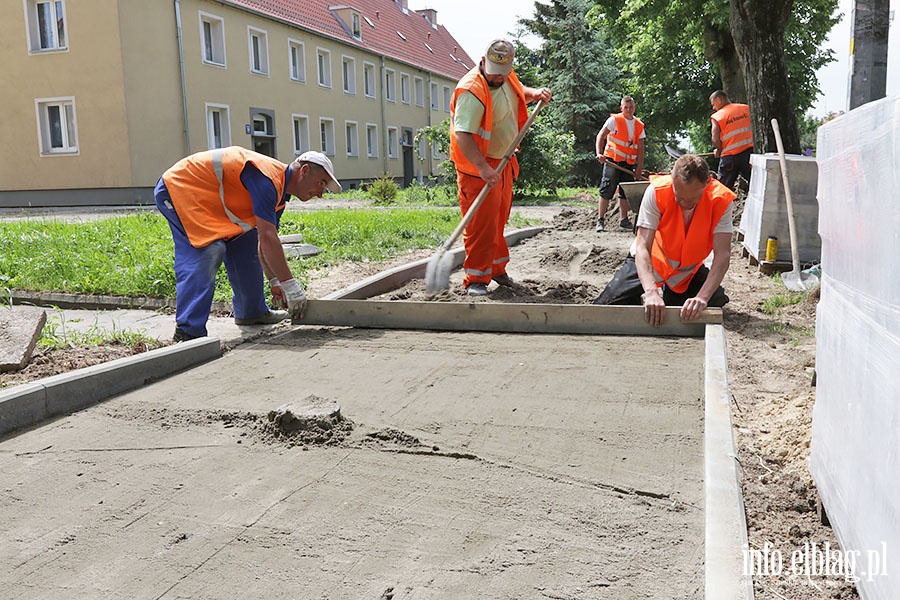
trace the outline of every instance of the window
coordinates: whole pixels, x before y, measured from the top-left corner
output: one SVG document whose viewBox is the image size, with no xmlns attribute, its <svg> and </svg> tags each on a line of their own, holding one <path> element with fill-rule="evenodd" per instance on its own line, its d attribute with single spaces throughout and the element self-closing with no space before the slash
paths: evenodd
<svg viewBox="0 0 900 600">
<path fill-rule="evenodd" d="M 290 78 L 295 81 L 301 82 L 305 82 L 305 49 L 303 43 L 295 40 L 289 40 L 289 52 Z"/>
<path fill-rule="evenodd" d="M 29 43 L 30 50 L 34 52 L 48 50 L 67 50 L 67 34 L 65 14 L 65 2 L 61 0 L 52 1 L 26 0 L 26 7 Z"/>
<path fill-rule="evenodd" d="M 415 105 L 420 107 L 424 107 L 424 80 L 420 77 L 414 77 L 414 87 Z"/>
<path fill-rule="evenodd" d="M 431 105 L 431 110 L 439 110 L 439 104 L 440 100 L 438 96 L 439 92 L 438 83 L 431 83 L 430 87 Z"/>
<path fill-rule="evenodd" d="M 439 143 L 437 140 L 433 140 L 435 141 L 432 141 L 432 157 L 435 159 L 440 159 L 441 157 L 441 153 Z"/>
<path fill-rule="evenodd" d="M 366 97 L 372 98 L 376 98 L 375 84 L 376 86 L 375 69 L 375 65 L 371 63 L 364 63 L 364 93 Z"/>
<path fill-rule="evenodd" d="M 397 158 L 398 154 L 398 148 L 399 144 L 398 131 L 397 127 L 388 127 L 388 158 Z"/>
<path fill-rule="evenodd" d="M 225 66 L 226 62 L 225 55 L 224 21 L 222 18 L 209 14 L 200 12 L 200 16 L 203 62 L 219 66 Z"/>
<path fill-rule="evenodd" d="M 345 122 L 346 143 L 347 155 L 349 157 L 356 157 L 359 155 L 358 140 L 358 127 L 357 123 L 348 121 L 349 122 Z"/>
<path fill-rule="evenodd" d="M 396 102 L 396 90 L 395 71 L 390 69 L 385 69 L 385 99 L 390 102 Z"/>
<path fill-rule="evenodd" d="M 378 156 L 378 142 L 377 125 L 373 124 L 366 124 L 366 136 L 367 156 L 371 158 Z"/>
<path fill-rule="evenodd" d="M 401 102 L 405 104 L 410 104 L 410 79 L 408 74 L 400 73 L 400 90 Z"/>
<path fill-rule="evenodd" d="M 208 149 L 223 148 L 231 145 L 230 131 L 229 110 L 227 105 L 208 104 L 206 105 L 207 117 Z"/>
<path fill-rule="evenodd" d="M 69 154 L 78 152 L 77 132 L 75 117 L 75 102 L 73 97 L 65 98 L 43 99 L 36 100 L 36 105 L 40 146 L 41 154 Z"/>
<path fill-rule="evenodd" d="M 267 33 L 263 30 L 248 27 L 249 37 L 250 64 L 251 72 L 255 73 L 269 75 L 269 67 L 267 41 Z"/>
<path fill-rule="evenodd" d="M 321 118 L 320 121 L 320 132 L 321 152 L 333 156 L 335 152 L 334 123 L 333 119 Z"/>
<path fill-rule="evenodd" d="M 452 92 L 450 86 L 443 86 L 443 106 L 444 112 L 450 113 L 450 108 Z"/>
<path fill-rule="evenodd" d="M 342 67 L 343 89 L 345 93 L 356 95 L 356 80 L 355 61 L 353 58 L 344 56 L 342 59 Z"/>
<path fill-rule="evenodd" d="M 361 22 L 360 13 L 354 11 L 351 14 L 351 25 L 352 35 L 355 39 L 360 40 L 362 39 L 361 26 Z"/>
<path fill-rule="evenodd" d="M 427 143 L 427 139 L 425 135 L 420 135 L 418 138 L 417 153 L 417 157 L 420 161 L 424 161 L 426 157 Z"/>
<path fill-rule="evenodd" d="M 331 71 L 330 52 L 321 48 L 317 48 L 317 60 L 318 82 L 320 86 L 331 88 Z"/>
<path fill-rule="evenodd" d="M 293 133 L 294 153 L 298 155 L 310 150 L 309 129 L 309 118 L 305 115 L 299 115 L 295 114 L 293 117 Z"/>
</svg>

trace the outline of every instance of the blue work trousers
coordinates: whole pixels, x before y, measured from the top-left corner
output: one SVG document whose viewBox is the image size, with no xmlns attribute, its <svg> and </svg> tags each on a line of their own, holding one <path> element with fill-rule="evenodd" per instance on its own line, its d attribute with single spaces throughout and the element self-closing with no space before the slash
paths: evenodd
<svg viewBox="0 0 900 600">
<path fill-rule="evenodd" d="M 224 261 L 228 278 L 233 291 L 232 300 L 235 318 L 253 318 L 266 314 L 269 309 L 266 303 L 263 282 L 263 271 L 258 252 L 258 233 L 255 228 L 239 236 L 225 240 L 217 240 L 204 247 L 196 248 L 191 245 L 183 226 L 172 204 L 168 191 L 160 179 L 155 191 L 156 206 L 168 221 L 174 241 L 174 269 L 176 277 L 176 325 L 186 334 L 196 337 L 207 336 L 206 325 L 209 317 L 215 288 L 216 274 Z"/>
</svg>

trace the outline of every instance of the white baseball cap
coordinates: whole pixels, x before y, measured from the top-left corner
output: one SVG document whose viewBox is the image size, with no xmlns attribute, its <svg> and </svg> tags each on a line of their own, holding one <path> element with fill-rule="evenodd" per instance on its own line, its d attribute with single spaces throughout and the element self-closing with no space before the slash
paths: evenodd
<svg viewBox="0 0 900 600">
<path fill-rule="evenodd" d="M 500 75 L 507 76 L 512 71 L 515 52 L 515 48 L 511 41 L 500 38 L 491 42 L 485 51 L 484 57 L 485 59 L 484 70 L 487 75 Z"/>
<path fill-rule="evenodd" d="M 323 153 L 316 151 L 306 151 L 295 159 L 294 163 L 303 162 L 307 162 L 316 164 L 322 167 L 328 175 L 331 181 L 325 185 L 327 190 L 333 193 L 338 193 L 342 191 L 342 187 L 335 177 L 333 166 L 329 158 Z"/>
</svg>

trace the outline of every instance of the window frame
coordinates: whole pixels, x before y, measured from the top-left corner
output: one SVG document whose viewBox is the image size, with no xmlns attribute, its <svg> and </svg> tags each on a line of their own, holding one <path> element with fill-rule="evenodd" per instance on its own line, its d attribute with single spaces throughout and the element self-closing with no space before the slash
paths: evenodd
<svg viewBox="0 0 900 600">
<path fill-rule="evenodd" d="M 401 72 L 399 76 L 400 86 L 400 100 L 402 104 L 410 105 L 411 99 L 410 78 L 409 74 Z"/>
<path fill-rule="evenodd" d="M 316 52 L 317 80 L 319 86 L 324 88 L 331 89 L 332 87 L 332 80 L 331 51 L 325 48 L 317 47 Z M 323 69 L 323 64 L 321 60 L 319 60 L 324 58 L 327 64 Z M 326 80 L 323 82 L 323 74 Z"/>
<path fill-rule="evenodd" d="M 260 75 L 269 76 L 270 70 L 269 63 L 268 40 L 268 34 L 266 30 L 247 25 L 248 37 L 249 60 L 251 73 Z M 254 49 L 254 38 L 258 40 L 258 47 Z M 258 61 L 259 63 L 258 67 L 254 64 Z"/>
<path fill-rule="evenodd" d="M 400 140 L 398 127 L 394 126 L 387 126 L 387 150 L 388 158 L 395 159 L 399 157 L 399 150 Z"/>
<path fill-rule="evenodd" d="M 396 69 L 385 68 L 384 72 L 385 94 L 385 100 L 388 102 L 396 103 Z"/>
<path fill-rule="evenodd" d="M 356 80 L 356 73 L 355 64 L 356 60 L 354 57 L 346 55 L 342 55 L 342 84 L 344 93 L 350 95 L 357 95 Z M 348 77 L 348 69 L 347 65 L 350 65 L 349 69 L 352 70 L 352 77 Z"/>
<path fill-rule="evenodd" d="M 64 97 L 36 98 L 35 105 L 38 134 L 38 147 L 40 156 L 78 155 L 80 151 L 78 143 L 77 120 L 74 95 Z M 60 109 L 58 116 L 60 121 L 59 130 L 62 145 L 58 147 L 53 146 L 53 130 L 49 107 L 56 107 Z"/>
<path fill-rule="evenodd" d="M 377 98 L 377 83 L 376 64 L 365 61 L 363 62 L 364 80 L 364 93 L 365 97 L 374 99 Z M 371 94 L 365 89 L 371 87 Z M 369 74 L 371 74 L 371 78 L 368 78 Z"/>
<path fill-rule="evenodd" d="M 345 121 L 345 142 L 347 142 L 346 155 L 348 157 L 355 158 L 359 158 L 359 129 L 357 121 Z M 352 130 L 352 140 L 351 137 L 351 128 Z"/>
<path fill-rule="evenodd" d="M 443 95 L 443 108 L 444 112 L 449 113 L 452 96 L 452 91 L 450 86 L 444 85 L 442 89 Z"/>
<path fill-rule="evenodd" d="M 418 107 L 425 107 L 425 96 L 424 79 L 418 76 L 414 76 L 413 93 L 415 101 L 415 105 Z"/>
<path fill-rule="evenodd" d="M 311 150 L 310 139 L 309 120 L 309 116 L 305 114 L 292 114 L 292 127 L 293 149 L 296 157 L 307 151 Z M 305 133 L 305 140 L 301 139 Z M 300 124 L 300 130 L 297 129 Z M 306 131 L 300 131 L 303 129 Z M 303 144 L 304 140 L 305 146 Z"/>
<path fill-rule="evenodd" d="M 198 11 L 200 26 L 200 39 L 201 61 L 204 64 L 223 68 L 227 67 L 227 56 L 224 32 L 224 18 L 202 11 Z M 211 27 L 212 59 L 207 59 L 207 46 L 206 33 L 204 25 L 208 23 Z M 216 61 L 217 49 L 221 51 L 221 62 Z M 214 25 L 216 30 L 212 31 Z"/>
<path fill-rule="evenodd" d="M 288 38 L 288 56 L 289 76 L 291 80 L 300 83 L 306 83 L 305 45 L 304 41 Z M 294 51 L 296 48 L 298 50 L 297 71 L 297 76 L 295 76 Z"/>
<path fill-rule="evenodd" d="M 230 106 L 225 104 L 207 102 L 205 103 L 207 136 L 207 145 L 209 150 L 231 146 Z M 220 128 L 221 146 L 214 145 L 212 125 L 213 113 L 225 113 L 224 125 L 220 116 Z"/>
<path fill-rule="evenodd" d="M 336 148 L 334 128 L 334 119 L 330 117 L 320 117 L 319 122 L 319 131 L 320 151 L 328 156 L 335 156 L 336 152 Z M 328 142 L 330 142 L 331 148 L 328 148 Z M 330 139 L 322 139 L 327 137 Z"/>
<path fill-rule="evenodd" d="M 66 0 L 25 0 L 24 4 L 28 49 L 30 53 L 59 52 L 69 51 L 69 39 Z M 40 5 L 47 5 L 53 13 L 48 20 L 42 21 L 39 9 Z M 47 33 L 52 39 L 50 45 L 44 45 L 41 33 Z M 53 17 L 55 17 L 56 27 L 52 27 Z M 60 9 L 63 17 L 60 19 L 58 12 Z M 42 25 L 48 25 L 46 30 Z"/>
<path fill-rule="evenodd" d="M 431 82 L 430 87 L 431 92 L 430 105 L 432 111 L 436 111 L 440 110 L 440 100 L 438 92 L 440 91 L 439 86 L 437 82 Z"/>
<path fill-rule="evenodd" d="M 366 126 L 367 158 L 378 158 L 379 154 L 379 148 L 378 125 L 374 123 L 368 123 L 367 121 Z M 370 140 L 369 135 L 370 130 L 374 132 L 373 136 Z M 372 142 L 370 148 L 370 142 Z"/>
</svg>

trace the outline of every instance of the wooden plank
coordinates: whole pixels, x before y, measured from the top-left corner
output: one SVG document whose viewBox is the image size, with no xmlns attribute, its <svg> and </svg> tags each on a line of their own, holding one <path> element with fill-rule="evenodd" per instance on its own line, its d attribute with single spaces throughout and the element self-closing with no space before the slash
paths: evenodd
<svg viewBox="0 0 900 600">
<path fill-rule="evenodd" d="M 655 328 L 645 322 L 643 308 L 638 306 L 606 306 L 563 304 L 526 304 L 471 302 L 385 301 L 351 300 L 309 300 L 302 319 L 292 321 L 296 325 L 345 326 L 369 328 L 528 333 L 671 336 L 704 336 L 706 323 L 722 324 L 722 309 L 707 309 L 696 321 L 682 322 L 679 316 L 680 307 L 668 307 L 664 324 Z"/>
</svg>

